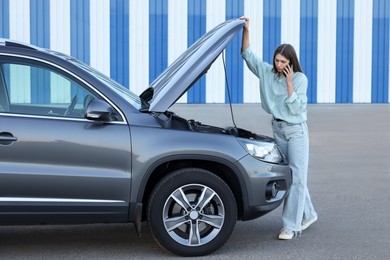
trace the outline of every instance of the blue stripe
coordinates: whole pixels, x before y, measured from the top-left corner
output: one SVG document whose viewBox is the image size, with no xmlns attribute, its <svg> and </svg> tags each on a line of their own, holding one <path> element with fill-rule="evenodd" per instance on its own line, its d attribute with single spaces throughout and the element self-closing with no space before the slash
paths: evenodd
<svg viewBox="0 0 390 260">
<path fill-rule="evenodd" d="M 354 0 L 339 0 L 337 3 L 337 18 L 336 53 L 336 103 L 351 103 L 353 100 L 353 69 L 354 25 Z"/>
<path fill-rule="evenodd" d="M 70 5 L 70 19 L 71 25 L 70 29 L 71 39 L 71 55 L 76 58 L 88 64 L 90 63 L 90 21 L 89 4 L 89 0 L 71 0 Z"/>
<path fill-rule="evenodd" d="M 235 36 L 235 37 L 230 44 L 226 47 L 226 67 L 228 79 L 229 88 L 230 88 L 231 101 L 234 103 L 243 103 L 243 61 L 240 55 L 241 43 L 241 37 L 242 31 Z M 239 0 L 226 0 L 226 20 L 237 18 L 244 15 L 244 5 L 243 1 Z M 228 92 L 226 90 L 225 95 L 225 103 L 229 102 Z"/>
<path fill-rule="evenodd" d="M 390 6 L 389 1 L 385 0 L 374 0 L 373 5 L 373 22 L 372 45 L 372 83 L 371 102 L 376 103 L 388 103 L 389 89 L 389 50 L 390 46 L 389 41 L 389 28 L 390 10 Z"/>
<path fill-rule="evenodd" d="M 187 36 L 188 43 L 188 47 L 192 45 L 197 40 L 206 32 L 206 0 L 188 0 L 188 38 Z M 202 76 L 191 88 L 187 93 L 187 103 L 205 103 L 206 89 L 205 76 Z"/>
<path fill-rule="evenodd" d="M 90 62 L 90 15 L 89 0 L 71 0 L 70 5 L 70 27 L 71 49 L 71 55 L 87 64 L 91 63 Z M 78 95 L 79 102 L 82 102 L 83 96 L 82 92 L 77 93 L 79 88 L 72 86 L 71 91 L 71 96 Z"/>
<path fill-rule="evenodd" d="M 308 78 L 309 83 L 307 93 L 309 103 L 317 103 L 317 60 L 318 46 L 317 42 L 318 38 L 318 0 L 300 0 L 300 12 L 301 16 L 300 21 L 300 55 L 300 61 L 302 68 L 304 72 Z"/>
<path fill-rule="evenodd" d="M 0 37 L 5 38 L 9 38 L 9 0 L 2 0 L 0 3 Z"/>
<path fill-rule="evenodd" d="M 127 88 L 131 87 L 129 85 L 129 0 L 111 0 L 110 3 L 110 77 Z M 138 68 L 132 68 L 136 70 Z"/>
<path fill-rule="evenodd" d="M 149 5 L 149 24 L 150 28 L 149 33 L 149 82 L 151 82 L 167 67 L 168 39 L 168 1 L 150 0 Z"/>
<path fill-rule="evenodd" d="M 46 48 L 50 48 L 50 0 L 30 0 L 30 40 L 31 44 L 41 47 Z"/>
<path fill-rule="evenodd" d="M 46 48 L 50 48 L 50 11 L 49 0 L 30 0 L 30 40 L 31 44 L 41 47 Z M 50 103 L 50 75 L 48 71 L 35 68 L 31 68 L 31 103 L 37 103 L 39 104 Z"/>
<path fill-rule="evenodd" d="M 263 5 L 263 60 L 273 65 L 273 56 L 275 48 L 280 45 L 281 41 L 281 0 L 264 0 Z"/>
</svg>

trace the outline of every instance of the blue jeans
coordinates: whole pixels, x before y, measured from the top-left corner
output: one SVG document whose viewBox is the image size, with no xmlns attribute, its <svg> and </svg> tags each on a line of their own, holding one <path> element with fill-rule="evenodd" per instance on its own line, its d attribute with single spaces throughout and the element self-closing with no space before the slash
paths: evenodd
<svg viewBox="0 0 390 260">
<path fill-rule="evenodd" d="M 308 130 L 306 122 L 298 124 L 292 124 L 282 121 L 276 121 L 274 118 L 272 121 L 273 135 L 281 150 L 287 158 L 292 172 L 292 185 L 289 193 L 284 203 L 282 220 L 283 218 L 283 227 L 293 231 L 301 231 L 301 225 L 302 221 L 314 218 L 317 215 L 312 204 L 307 185 L 308 162 L 309 154 L 309 143 Z"/>
</svg>

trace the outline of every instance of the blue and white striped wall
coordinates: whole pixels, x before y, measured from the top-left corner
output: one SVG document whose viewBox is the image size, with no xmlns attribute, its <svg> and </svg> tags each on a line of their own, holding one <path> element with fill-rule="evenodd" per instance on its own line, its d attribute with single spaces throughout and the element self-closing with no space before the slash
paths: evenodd
<svg viewBox="0 0 390 260">
<path fill-rule="evenodd" d="M 294 45 L 304 70 L 309 79 L 308 97 L 310 103 L 389 103 L 390 43 L 389 29 L 390 11 L 390 0 L 188 0 L 0 0 L 0 37 L 17 40 L 67 53 L 91 65 L 135 92 L 140 93 L 161 72 L 190 45 L 206 32 L 222 21 L 244 15 L 250 18 L 251 44 L 256 53 L 266 61 L 271 62 L 274 49 L 281 43 L 287 42 Z M 246 68 L 239 54 L 241 39 L 239 34 L 226 50 L 226 61 L 230 91 L 233 103 L 249 103 L 260 102 L 257 79 Z M 222 61 L 218 61 L 211 69 L 180 101 L 191 103 L 228 103 Z"/>
</svg>

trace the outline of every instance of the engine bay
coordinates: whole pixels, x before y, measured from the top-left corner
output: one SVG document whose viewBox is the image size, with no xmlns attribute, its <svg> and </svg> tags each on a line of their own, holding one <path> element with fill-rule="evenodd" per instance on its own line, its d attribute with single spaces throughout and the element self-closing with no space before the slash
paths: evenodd
<svg viewBox="0 0 390 260">
<path fill-rule="evenodd" d="M 233 126 L 229 127 L 220 127 L 203 124 L 200 122 L 193 119 L 188 120 L 170 111 L 167 111 L 164 113 L 155 114 L 155 117 L 159 123 L 163 128 L 179 130 L 200 132 L 221 134 L 230 135 L 237 137 L 255 140 L 259 140 L 269 142 L 274 142 L 273 138 L 257 134 L 244 129 Z"/>
</svg>

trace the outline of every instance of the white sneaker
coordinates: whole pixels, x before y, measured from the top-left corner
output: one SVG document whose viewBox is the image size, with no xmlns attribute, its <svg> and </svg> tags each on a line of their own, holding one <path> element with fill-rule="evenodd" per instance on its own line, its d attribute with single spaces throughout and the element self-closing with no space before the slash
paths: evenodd
<svg viewBox="0 0 390 260">
<path fill-rule="evenodd" d="M 301 225 L 301 229 L 302 231 L 306 229 L 312 224 L 316 221 L 317 221 L 318 217 L 316 215 L 314 218 L 307 220 L 303 220 Z"/>
<path fill-rule="evenodd" d="M 301 233 L 299 232 L 295 232 L 291 230 L 284 228 L 283 228 L 280 233 L 279 235 L 279 239 L 282 240 L 289 240 L 293 238 L 298 236 Z"/>
</svg>

